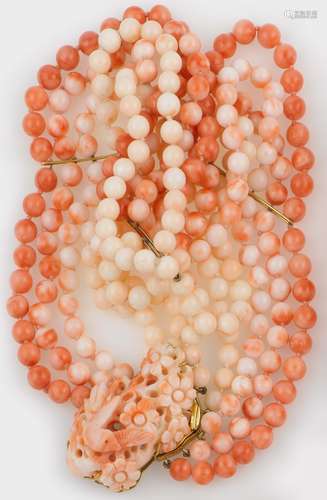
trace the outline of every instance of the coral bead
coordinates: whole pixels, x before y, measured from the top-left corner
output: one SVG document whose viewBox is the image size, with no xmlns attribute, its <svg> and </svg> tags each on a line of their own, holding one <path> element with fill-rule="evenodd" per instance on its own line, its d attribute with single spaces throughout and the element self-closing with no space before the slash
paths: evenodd
<svg viewBox="0 0 327 500">
<path fill-rule="evenodd" d="M 191 474 L 191 465 L 189 461 L 185 459 L 181 458 L 177 458 L 170 464 L 169 471 L 172 478 L 178 481 L 183 481 L 189 478 Z"/>
<path fill-rule="evenodd" d="M 202 485 L 209 484 L 207 483 L 211 482 L 214 476 L 214 471 L 212 466 L 208 462 L 202 461 L 197 463 L 192 467 L 192 476 L 194 481 L 199 484 Z"/>
</svg>

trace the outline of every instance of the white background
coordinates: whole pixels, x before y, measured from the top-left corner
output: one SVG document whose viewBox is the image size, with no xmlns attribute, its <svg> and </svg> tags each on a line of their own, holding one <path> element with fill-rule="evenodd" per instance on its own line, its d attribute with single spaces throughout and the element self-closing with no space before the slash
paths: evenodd
<svg viewBox="0 0 327 500">
<path fill-rule="evenodd" d="M 64 44 L 76 44 L 79 35 L 86 30 L 97 30 L 102 20 L 110 16 L 119 17 L 129 4 L 125 1 L 94 0 L 90 2 L 78 0 L 11 0 L 2 6 L 0 38 L 1 56 L 0 99 L 0 188 L 1 268 L 0 428 L 0 497 L 7 500 L 26 499 L 69 500 L 104 499 L 113 494 L 89 481 L 74 478 L 65 466 L 65 444 L 71 423 L 72 408 L 55 406 L 44 395 L 30 389 L 26 381 L 25 369 L 17 364 L 15 357 L 17 347 L 11 339 L 11 322 L 7 319 L 4 303 L 9 292 L 7 284 L 12 264 L 10 255 L 14 247 L 13 228 L 15 221 L 22 216 L 21 203 L 24 194 L 33 190 L 33 179 L 36 166 L 29 158 L 28 142 L 21 129 L 21 121 L 25 111 L 23 96 L 26 88 L 34 83 L 37 69 L 44 63 L 53 63 L 56 49 Z M 318 296 L 315 303 L 319 316 L 319 322 L 313 333 L 315 347 L 307 359 L 310 367 L 307 377 L 298 384 L 299 397 L 290 408 L 286 425 L 275 433 L 275 442 L 268 452 L 258 453 L 254 463 L 241 469 L 231 480 L 218 480 L 203 488 L 191 482 L 179 483 L 170 480 L 158 465 L 145 474 L 137 488 L 125 495 L 132 499 L 177 497 L 192 500 L 204 494 L 208 499 L 253 500 L 326 499 L 327 400 L 326 396 L 327 368 L 327 297 L 326 278 L 327 206 L 326 103 L 327 68 L 326 54 L 327 12 L 326 3 L 321 0 L 292 1 L 288 0 L 259 1 L 207 0 L 166 1 L 176 19 L 183 19 L 201 36 L 207 48 L 218 33 L 229 31 L 238 18 L 250 18 L 258 25 L 270 21 L 280 27 L 284 40 L 294 44 L 299 54 L 297 67 L 304 72 L 306 83 L 303 93 L 308 109 L 305 119 L 311 130 L 310 145 L 317 155 L 317 162 L 313 174 L 317 189 L 309 201 L 308 213 L 304 226 L 307 236 L 307 247 L 315 267 L 313 278 L 317 284 Z M 142 350 L 138 331 L 124 322 L 120 325 L 126 342 L 125 347 L 110 337 L 110 344 L 118 355 L 136 361 Z M 92 310 L 87 319 L 90 326 L 113 334 L 117 325 Z M 318 20 L 290 19 L 283 14 L 286 9 L 318 10 Z M 148 9 L 152 2 L 144 1 L 141 6 Z"/>
</svg>

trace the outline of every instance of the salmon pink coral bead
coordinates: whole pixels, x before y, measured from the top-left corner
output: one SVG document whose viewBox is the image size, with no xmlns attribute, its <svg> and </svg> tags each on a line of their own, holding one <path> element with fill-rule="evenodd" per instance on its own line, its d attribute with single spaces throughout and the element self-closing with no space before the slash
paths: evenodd
<svg viewBox="0 0 327 500">
<path fill-rule="evenodd" d="M 273 48 L 279 44 L 280 40 L 280 32 L 278 28 L 274 25 L 272 24 L 266 24 L 259 27 L 258 32 L 258 42 L 265 48 Z"/>
<path fill-rule="evenodd" d="M 12 335 L 16 342 L 21 343 L 30 342 L 34 339 L 35 335 L 35 328 L 31 322 L 30 321 L 20 319 L 20 320 L 16 321 L 12 329 Z"/>
<path fill-rule="evenodd" d="M 51 377 L 51 375 L 49 371 L 46 367 L 39 365 L 37 365 L 30 368 L 28 374 L 28 380 L 30 384 L 34 389 L 41 390 L 47 389 L 50 383 Z"/>
<path fill-rule="evenodd" d="M 236 463 L 232 455 L 228 454 L 223 454 L 216 458 L 216 459 L 213 465 L 215 473 L 219 476 L 223 478 L 227 478 L 231 477 L 236 473 L 237 467 Z"/>
<path fill-rule="evenodd" d="M 71 393 L 70 387 L 68 383 L 66 381 L 62 380 L 53 380 L 49 385 L 48 390 L 48 394 L 50 398 L 53 401 L 59 404 L 62 404 L 68 401 L 70 397 Z"/>
<path fill-rule="evenodd" d="M 250 436 L 250 438 L 255 448 L 260 449 L 265 449 L 269 447 L 272 443 L 273 439 L 273 432 L 271 428 L 265 425 L 256 425 L 252 430 Z"/>
<path fill-rule="evenodd" d="M 21 345 L 18 351 L 18 358 L 21 363 L 26 366 L 32 366 L 38 363 L 40 359 L 40 349 L 34 344 L 30 342 L 29 343 L 25 343 Z"/>
<path fill-rule="evenodd" d="M 178 458 L 174 460 L 173 460 L 169 468 L 170 475 L 176 480 L 179 481 L 183 481 L 189 478 L 191 474 L 191 465 L 188 460 L 187 460 L 183 458 Z"/>
<path fill-rule="evenodd" d="M 234 446 L 233 446 L 231 454 L 235 461 L 239 464 L 246 464 L 250 463 L 253 459 L 255 454 L 255 451 L 253 445 L 249 442 L 245 440 L 241 440 L 236 442 L 235 442 Z"/>
<path fill-rule="evenodd" d="M 192 477 L 195 482 L 201 485 L 203 485 L 207 484 L 212 481 L 212 480 L 214 476 L 214 472 L 213 468 L 210 463 L 209 463 L 205 461 L 200 461 L 195 464 L 192 468 Z"/>
<path fill-rule="evenodd" d="M 242 44 L 248 44 L 252 42 L 256 35 L 256 29 L 254 25 L 251 21 L 244 19 L 242 19 L 235 24 L 233 30 L 233 34 L 237 41 L 238 42 Z"/>
<path fill-rule="evenodd" d="M 271 426 L 273 427 L 277 427 L 282 426 L 286 419 L 286 411 L 282 405 L 278 403 L 269 403 L 265 408 L 263 413 L 263 417 L 266 423 Z"/>
<path fill-rule="evenodd" d="M 53 90 L 59 87 L 59 86 L 61 82 L 61 76 L 60 69 L 54 66 L 50 65 L 45 65 L 40 68 L 40 69 L 38 73 L 38 80 L 41 86 L 47 90 Z"/>
<path fill-rule="evenodd" d="M 73 69 L 78 65 L 79 61 L 79 54 L 77 49 L 69 45 L 65 45 L 59 49 L 56 55 L 56 58 L 58 66 L 62 69 L 66 71 L 69 71 Z"/>
</svg>

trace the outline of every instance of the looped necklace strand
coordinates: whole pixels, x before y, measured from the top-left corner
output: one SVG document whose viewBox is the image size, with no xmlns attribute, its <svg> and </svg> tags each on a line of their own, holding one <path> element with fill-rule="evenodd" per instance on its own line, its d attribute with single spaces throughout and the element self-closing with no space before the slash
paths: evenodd
<svg viewBox="0 0 327 500">
<path fill-rule="evenodd" d="M 23 129 L 32 139 L 30 150 L 33 160 L 41 165 L 35 176 L 35 191 L 23 199 L 24 218 L 18 221 L 14 231 L 19 244 L 14 253 L 16 268 L 10 279 L 12 294 L 7 303 L 8 312 L 15 320 L 12 333 L 19 345 L 18 360 L 28 368 L 28 383 L 60 405 L 71 401 L 77 409 L 68 443 L 68 463 L 73 472 L 119 492 L 133 488 L 154 461 L 164 462 L 174 480 L 192 479 L 199 484 L 211 483 L 215 475 L 225 479 L 234 475 L 238 467 L 251 462 L 258 451 L 270 447 L 275 429 L 286 421 L 286 406 L 296 398 L 296 383 L 306 374 L 304 355 L 312 349 L 309 331 L 316 323 L 316 314 L 310 303 L 316 292 L 310 277 L 311 261 L 303 252 L 305 237 L 298 225 L 305 215 L 305 199 L 314 189 L 310 173 L 315 157 L 307 145 L 310 133 L 301 120 L 305 112 L 305 101 L 298 95 L 303 85 L 303 75 L 294 67 L 297 57 L 294 47 L 281 41 L 279 29 L 270 23 L 257 27 L 249 20 L 238 21 L 231 32 L 215 37 L 212 50 L 204 52 L 200 38 L 182 21 L 174 20 L 166 6 L 156 5 L 147 13 L 139 7 L 128 7 L 121 20 L 109 18 L 102 23 L 99 34 L 89 30 L 81 35 L 77 46 L 65 45 L 57 51 L 55 64 L 42 65 L 37 75 L 38 84 L 29 88 L 24 96 L 28 111 L 23 120 Z M 144 330 L 146 353 L 138 368 L 114 358 L 109 346 L 99 348 L 84 324 L 77 292 L 80 281 L 92 291 L 96 307 L 132 317 Z M 269 68 L 235 55 L 238 46 L 252 43 L 271 52 L 279 74 L 276 80 Z M 207 349 L 216 354 L 217 367 L 212 371 L 206 364 Z M 54 316 L 59 327 L 50 326 Z"/>
</svg>

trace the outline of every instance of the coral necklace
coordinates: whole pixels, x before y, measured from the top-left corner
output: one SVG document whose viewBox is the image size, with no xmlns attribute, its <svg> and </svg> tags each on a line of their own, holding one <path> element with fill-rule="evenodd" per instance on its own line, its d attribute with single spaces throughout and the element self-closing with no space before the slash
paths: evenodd
<svg viewBox="0 0 327 500">
<path fill-rule="evenodd" d="M 33 388 L 44 392 L 54 403 L 72 402 L 77 409 L 68 446 L 68 464 L 74 472 L 120 492 L 134 487 L 153 460 L 163 461 L 176 481 L 192 477 L 197 484 L 208 484 L 216 475 L 226 478 L 234 475 L 238 466 L 251 462 L 257 450 L 270 447 L 274 430 L 286 421 L 286 406 L 296 397 L 296 384 L 306 373 L 303 357 L 311 348 L 309 330 L 316 323 L 316 314 L 310 304 L 316 289 L 309 277 L 311 262 L 303 252 L 306 237 L 296 225 L 306 214 L 303 199 L 311 193 L 314 184 L 309 173 L 315 157 L 307 146 L 309 131 L 300 121 L 306 111 L 303 99 L 297 94 L 303 86 L 303 76 L 294 66 L 297 56 L 293 46 L 281 42 L 278 28 L 268 23 L 257 28 L 248 20 L 237 21 L 232 32 L 216 36 L 212 50 L 203 53 L 201 41 L 184 22 L 174 20 L 165 6 L 155 6 L 147 13 L 137 6 L 126 9 L 122 21 L 110 17 L 103 22 L 99 33 L 83 32 L 76 47 L 65 45 L 57 51 L 56 64 L 40 67 L 37 85 L 28 89 L 24 98 L 29 111 L 22 122 L 25 132 L 32 137 L 31 156 L 41 166 L 35 177 L 36 190 L 22 201 L 26 216 L 15 224 L 15 232 L 19 245 L 13 254 L 17 268 L 11 275 L 12 296 L 8 299 L 8 312 L 15 320 L 13 338 L 19 343 L 18 360 L 28 368 L 28 381 Z M 110 350 L 99 349 L 83 324 L 76 295 L 82 268 L 98 308 L 131 316 L 143 327 L 148 350 L 136 374 L 129 364 L 115 361 Z M 274 80 L 270 69 L 234 55 L 238 45 L 257 41 L 259 47 L 272 50 L 276 67 L 283 72 Z M 217 367 L 213 373 L 206 365 L 204 346 L 217 353 Z M 52 316 L 62 323 L 64 339 L 50 325 Z"/>
</svg>

